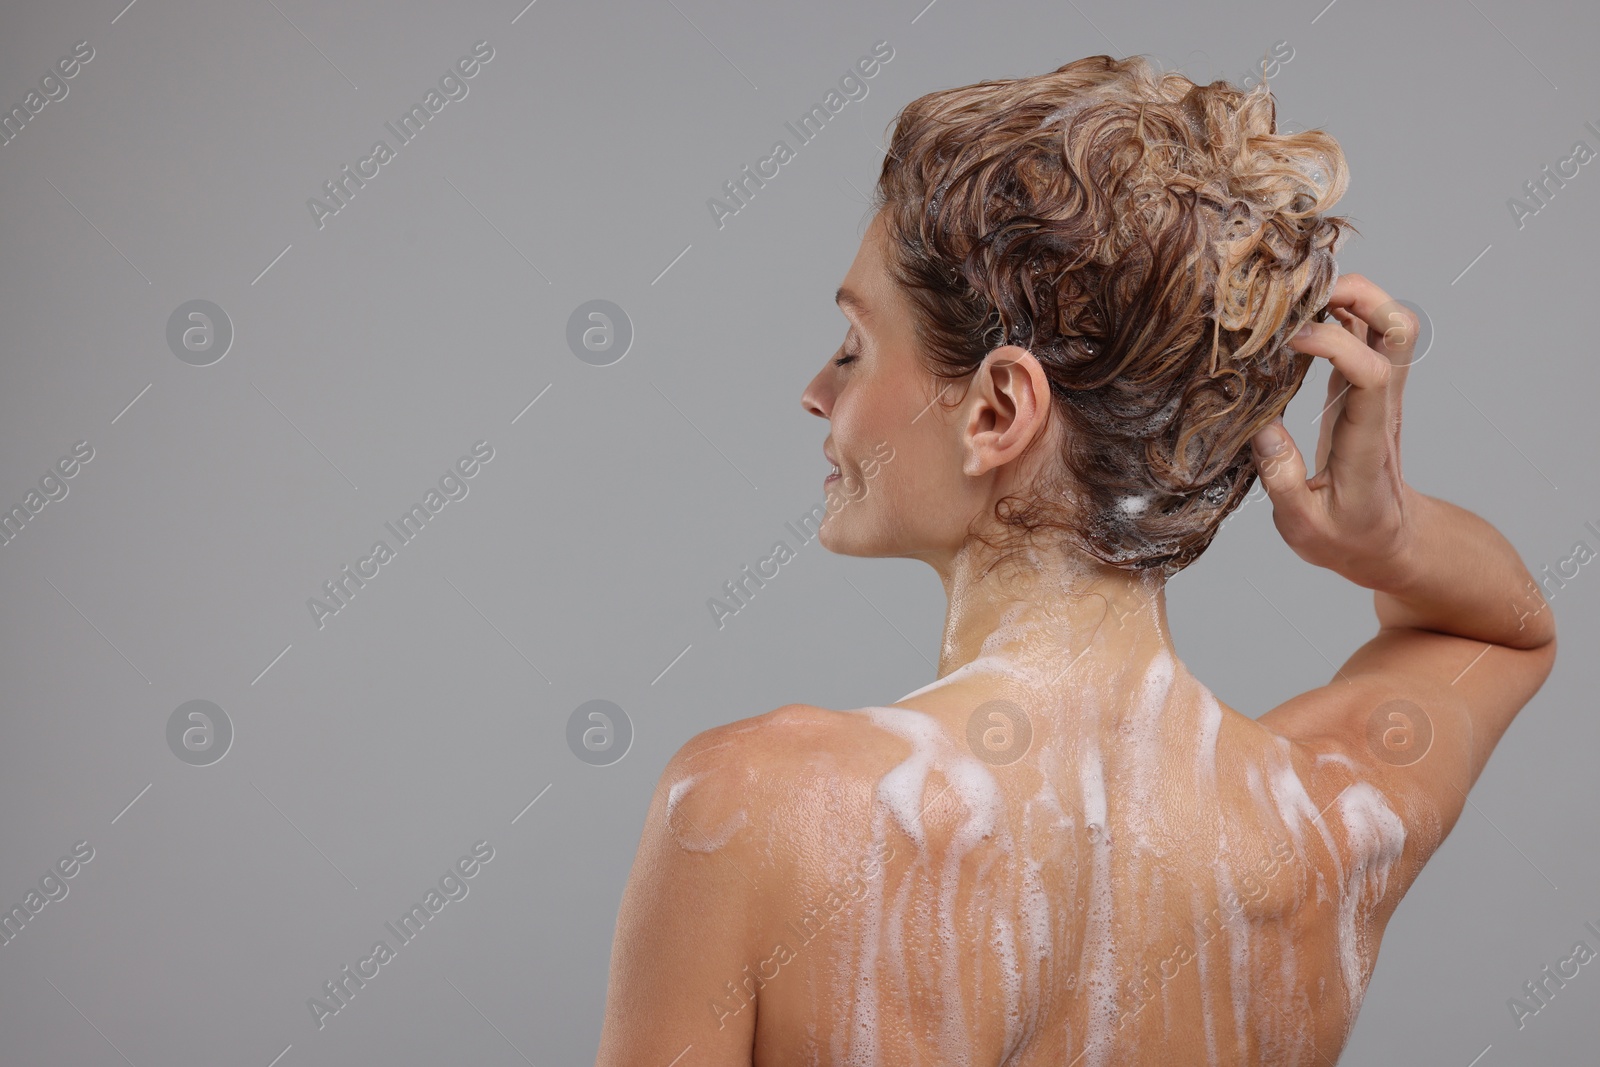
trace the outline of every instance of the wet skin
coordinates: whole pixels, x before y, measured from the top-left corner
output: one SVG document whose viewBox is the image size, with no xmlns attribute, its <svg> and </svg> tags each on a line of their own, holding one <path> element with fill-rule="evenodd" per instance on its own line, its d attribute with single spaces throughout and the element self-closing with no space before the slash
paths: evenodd
<svg viewBox="0 0 1600 1067">
<path fill-rule="evenodd" d="M 1384 923 L 1443 831 L 1439 812 L 1386 794 L 1339 745 L 1296 745 L 1222 704 L 1163 649 L 1087 686 L 994 671 L 983 661 L 891 706 L 842 712 L 795 705 L 705 736 L 686 760 L 665 826 L 670 845 L 749 875 L 759 906 L 745 916 L 748 957 L 703 987 L 703 1040 L 753 1019 L 756 1063 L 1313 1063 L 1341 1048 L 1371 971 Z M 1027 751 L 1013 760 L 1006 718 L 985 719 L 981 707 L 996 699 L 1021 709 L 1033 731 Z M 993 732 L 990 744 L 968 742 L 974 710 Z M 1121 702 L 1094 699 L 1112 692 L 1137 694 Z"/>
</svg>

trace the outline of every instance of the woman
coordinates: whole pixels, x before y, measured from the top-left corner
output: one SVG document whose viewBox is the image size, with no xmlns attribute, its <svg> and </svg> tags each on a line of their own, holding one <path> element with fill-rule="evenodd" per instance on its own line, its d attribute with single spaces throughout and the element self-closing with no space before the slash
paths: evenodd
<svg viewBox="0 0 1600 1067">
<path fill-rule="evenodd" d="M 990 82 L 924 95 L 900 115 L 877 187 L 876 214 L 837 295 L 849 332 L 801 397 L 805 409 L 827 420 L 828 487 L 860 487 L 822 522 L 820 541 L 838 554 L 921 558 L 938 572 L 949 598 L 937 680 L 891 704 L 841 712 L 797 704 L 699 734 L 676 754 L 660 779 L 618 919 L 600 1065 L 953 1064 L 1329 1064 L 1347 1041 L 1392 911 L 1451 828 L 1498 738 L 1550 672 L 1556 648 L 1551 614 L 1512 547 L 1482 519 L 1403 483 L 1399 455 L 1401 395 L 1418 323 L 1369 280 L 1337 273 L 1333 258 L 1348 221 L 1321 214 L 1343 194 L 1348 174 L 1336 141 L 1321 131 L 1276 135 L 1271 95 L 1155 72 L 1144 59 L 1094 56 L 1035 78 Z M 1164 580 L 1199 555 L 1259 474 L 1279 533 L 1299 556 L 1374 591 L 1378 631 L 1324 684 L 1254 718 L 1223 704 L 1178 659 L 1166 623 Z M 1315 357 L 1332 364 L 1313 477 L 1279 419 Z"/>
</svg>

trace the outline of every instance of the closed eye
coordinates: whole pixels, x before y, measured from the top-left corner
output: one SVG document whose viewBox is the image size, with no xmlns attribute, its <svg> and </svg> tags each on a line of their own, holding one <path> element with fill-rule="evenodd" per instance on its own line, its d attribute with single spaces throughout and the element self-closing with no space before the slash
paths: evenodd
<svg viewBox="0 0 1600 1067">
<path fill-rule="evenodd" d="M 854 361 L 857 357 L 853 355 L 844 355 L 833 360 L 833 365 L 838 366 L 842 366 Z"/>
</svg>

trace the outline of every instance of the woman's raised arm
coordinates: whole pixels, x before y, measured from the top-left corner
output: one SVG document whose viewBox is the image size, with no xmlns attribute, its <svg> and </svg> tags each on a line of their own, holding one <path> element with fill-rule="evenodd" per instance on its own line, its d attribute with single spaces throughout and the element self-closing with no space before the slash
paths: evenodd
<svg viewBox="0 0 1600 1067">
<path fill-rule="evenodd" d="M 1556 648 L 1553 616 L 1510 542 L 1487 522 L 1460 507 L 1416 492 L 1402 481 L 1399 449 L 1402 389 L 1417 335 L 1416 319 L 1360 275 L 1344 275 L 1336 284 L 1328 302 L 1341 323 L 1311 323 L 1291 342 L 1297 350 L 1331 360 L 1329 398 L 1318 447 L 1318 472 L 1307 480 L 1305 462 L 1279 421 L 1254 440 L 1261 478 L 1273 502 L 1275 527 L 1299 556 L 1373 590 L 1380 632 L 1352 655 L 1332 682 L 1263 715 L 1259 722 L 1290 737 L 1335 739 L 1389 782 L 1430 801 L 1448 832 L 1491 752 L 1513 718 L 1540 688 L 1552 667 Z"/>
</svg>

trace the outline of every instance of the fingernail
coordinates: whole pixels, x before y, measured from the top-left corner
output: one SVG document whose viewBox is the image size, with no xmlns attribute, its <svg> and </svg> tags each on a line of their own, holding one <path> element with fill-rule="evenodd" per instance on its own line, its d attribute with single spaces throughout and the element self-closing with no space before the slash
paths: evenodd
<svg viewBox="0 0 1600 1067">
<path fill-rule="evenodd" d="M 1257 439 L 1259 448 L 1262 454 L 1268 456 L 1275 456 L 1284 451 L 1287 444 L 1287 434 L 1280 422 L 1275 421 L 1259 433 Z"/>
</svg>

